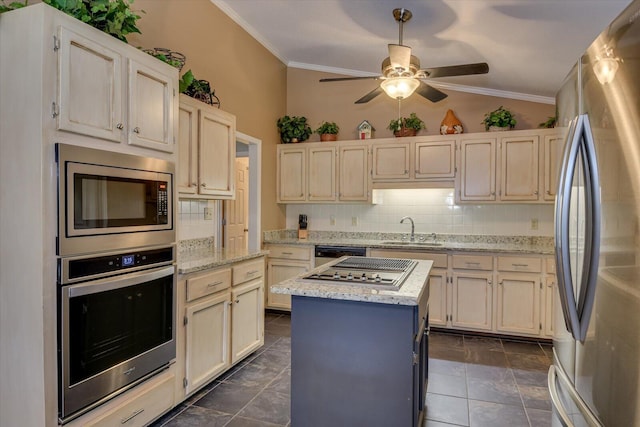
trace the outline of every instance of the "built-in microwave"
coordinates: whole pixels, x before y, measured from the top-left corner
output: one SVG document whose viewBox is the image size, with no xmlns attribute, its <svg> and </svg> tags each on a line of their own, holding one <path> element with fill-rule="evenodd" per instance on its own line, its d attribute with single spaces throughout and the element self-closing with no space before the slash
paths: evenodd
<svg viewBox="0 0 640 427">
<path fill-rule="evenodd" d="M 65 144 L 56 144 L 56 157 L 58 173 L 58 227 L 57 252 L 60 257 L 148 246 L 169 244 L 175 241 L 173 181 L 175 167 L 172 162 L 160 159 L 143 157 Z"/>
</svg>

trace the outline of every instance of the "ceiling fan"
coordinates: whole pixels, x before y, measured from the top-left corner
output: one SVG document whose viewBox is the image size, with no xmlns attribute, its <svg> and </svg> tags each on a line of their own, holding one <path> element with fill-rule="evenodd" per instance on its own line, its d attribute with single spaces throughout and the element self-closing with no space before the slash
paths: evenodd
<svg viewBox="0 0 640 427">
<path fill-rule="evenodd" d="M 328 82 L 369 79 L 382 80 L 381 85 L 354 102 L 360 104 L 367 102 L 384 92 L 392 98 L 401 99 L 408 97 L 415 91 L 422 96 L 433 102 L 437 102 L 447 97 L 445 93 L 425 83 L 422 79 L 489 73 L 488 63 L 477 63 L 421 69 L 419 59 L 411 53 L 411 47 L 403 45 L 403 24 L 411 19 L 412 14 L 409 10 L 402 8 L 393 9 L 393 16 L 399 24 L 399 44 L 388 44 L 389 56 L 382 61 L 382 76 L 353 77 L 331 78 L 320 79 L 320 82 Z"/>
</svg>

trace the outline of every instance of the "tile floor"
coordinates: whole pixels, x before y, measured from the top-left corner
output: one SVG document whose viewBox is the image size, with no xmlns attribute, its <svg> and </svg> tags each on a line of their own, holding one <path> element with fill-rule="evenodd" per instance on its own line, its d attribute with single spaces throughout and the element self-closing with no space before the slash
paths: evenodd
<svg viewBox="0 0 640 427">
<path fill-rule="evenodd" d="M 551 361 L 551 345 L 527 343 L 480 337 L 432 332 L 429 344 L 429 381 L 427 399 L 427 417 L 424 427 L 468 426 L 515 427 L 542 427 L 551 425 L 551 406 L 546 387 L 546 374 Z M 199 426 L 256 427 L 290 426 L 290 318 L 288 314 L 267 313 L 265 321 L 265 346 L 154 423 L 152 427 L 195 427 Z"/>
</svg>

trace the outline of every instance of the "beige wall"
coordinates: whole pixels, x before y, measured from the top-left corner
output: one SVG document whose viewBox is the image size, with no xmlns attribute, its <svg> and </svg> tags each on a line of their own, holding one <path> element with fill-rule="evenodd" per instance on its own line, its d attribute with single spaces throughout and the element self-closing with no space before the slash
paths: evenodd
<svg viewBox="0 0 640 427">
<path fill-rule="evenodd" d="M 356 100 L 375 88 L 379 82 L 374 80 L 363 80 L 340 82 L 318 83 L 319 78 L 338 77 L 338 75 L 306 70 L 290 68 L 287 73 L 287 112 L 291 115 L 305 115 L 314 130 L 323 120 L 336 122 L 341 128 L 339 139 L 356 139 L 356 126 L 366 118 L 376 129 L 374 137 L 381 138 L 393 136 L 387 128 L 390 120 L 398 117 L 398 102 L 382 94 L 365 104 L 353 104 Z M 502 106 L 511 110 L 515 115 L 517 122 L 516 129 L 524 129 L 537 128 L 539 124 L 555 114 L 555 106 L 553 105 L 458 92 L 450 90 L 443 90 L 449 97 L 437 103 L 433 103 L 416 94 L 401 102 L 401 116 L 407 116 L 413 111 L 425 122 L 427 129 L 419 134 L 438 134 L 440 124 L 448 109 L 452 109 L 463 124 L 465 132 L 484 132 L 484 127 L 481 123 L 485 113 Z M 319 141 L 319 136 L 315 133 L 308 141 Z"/>
<path fill-rule="evenodd" d="M 235 115 L 239 131 L 262 140 L 262 230 L 282 228 L 285 223 L 285 208 L 276 204 L 276 144 L 280 141 L 275 124 L 278 118 L 286 113 L 286 66 L 208 0 L 136 0 L 133 4 L 133 9 L 146 11 L 138 22 L 142 35 L 132 34 L 128 36 L 129 44 L 145 48 L 162 47 L 181 52 L 188 58 L 181 74 L 191 69 L 197 78 L 209 81 L 216 94 L 220 99 L 222 109 Z"/>
</svg>

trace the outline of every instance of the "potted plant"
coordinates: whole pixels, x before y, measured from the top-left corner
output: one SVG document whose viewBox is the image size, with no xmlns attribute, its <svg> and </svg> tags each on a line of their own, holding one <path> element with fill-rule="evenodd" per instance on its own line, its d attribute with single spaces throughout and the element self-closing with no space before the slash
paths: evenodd
<svg viewBox="0 0 640 427">
<path fill-rule="evenodd" d="M 0 7 L 0 13 L 1 13 L 13 10 L 27 6 L 27 4 L 28 0 L 24 0 L 24 4 L 18 1 L 11 2 L 7 4 L 5 0 L 1 0 Z"/>
<path fill-rule="evenodd" d="M 210 105 L 217 106 L 219 109 L 221 104 L 219 98 L 215 95 L 215 91 L 212 91 L 209 82 L 205 80 L 200 80 L 196 79 L 191 70 L 188 70 L 179 81 L 179 92 L 206 103 Z"/>
<path fill-rule="evenodd" d="M 279 132 L 283 143 L 289 143 L 302 142 L 308 139 L 313 132 L 307 122 L 307 118 L 303 116 L 295 116 L 291 117 L 286 115 L 278 119 L 277 126 Z"/>
<path fill-rule="evenodd" d="M 553 117 L 549 117 L 548 120 L 539 124 L 539 128 L 554 128 L 556 124 L 557 119 L 554 115 Z"/>
<path fill-rule="evenodd" d="M 388 129 L 392 131 L 396 137 L 415 136 L 417 132 L 423 129 L 426 129 L 425 123 L 414 113 L 411 113 L 409 117 L 400 118 L 391 120 Z"/>
<path fill-rule="evenodd" d="M 485 114 L 483 121 L 481 123 L 485 125 L 485 130 L 490 131 L 501 131 L 511 129 L 516 125 L 516 121 L 514 115 L 508 110 L 503 108 L 501 105 L 499 108 L 495 110 Z"/>
<path fill-rule="evenodd" d="M 330 122 L 324 121 L 314 132 L 320 135 L 320 140 L 324 142 L 325 141 L 337 141 L 337 135 L 339 132 L 339 126 L 334 122 Z"/>
</svg>

